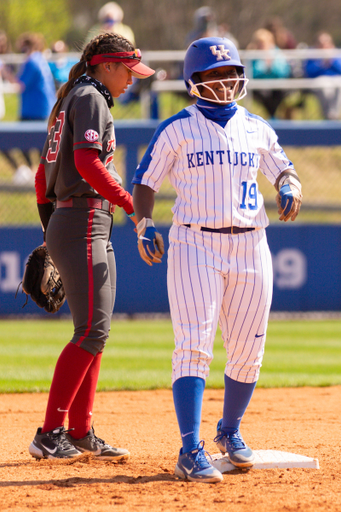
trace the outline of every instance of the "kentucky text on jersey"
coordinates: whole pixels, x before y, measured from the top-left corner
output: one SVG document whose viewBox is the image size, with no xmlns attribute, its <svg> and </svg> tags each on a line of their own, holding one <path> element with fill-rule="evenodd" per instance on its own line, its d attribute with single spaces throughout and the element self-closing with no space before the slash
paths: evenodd
<svg viewBox="0 0 341 512">
<path fill-rule="evenodd" d="M 217 164 L 222 165 L 227 163 L 234 166 L 239 165 L 253 167 L 259 169 L 259 164 L 260 156 L 256 153 L 232 151 L 228 150 L 218 150 L 214 151 L 202 151 L 194 153 L 187 153 L 188 168 L 192 168 L 207 165 L 213 165 Z"/>
<path fill-rule="evenodd" d="M 271 126 L 259 117 L 249 113 L 245 108 L 238 106 L 236 112 L 224 127 L 205 117 L 196 105 L 191 105 L 159 125 L 135 174 L 133 183 L 147 185 L 157 193 L 166 176 L 176 192 L 177 197 L 172 208 L 174 225 L 191 224 L 213 228 L 228 227 L 230 226 L 264 228 L 270 223 L 266 214 L 263 197 L 257 185 L 257 178 L 259 171 L 274 185 L 278 176 L 285 170 L 294 169 L 292 164 L 279 144 L 277 135 Z"/>
</svg>

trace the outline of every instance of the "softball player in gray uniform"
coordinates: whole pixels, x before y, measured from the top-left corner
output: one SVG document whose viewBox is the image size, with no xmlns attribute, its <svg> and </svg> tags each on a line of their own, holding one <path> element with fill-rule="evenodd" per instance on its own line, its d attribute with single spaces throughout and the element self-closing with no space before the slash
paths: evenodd
<svg viewBox="0 0 341 512">
<path fill-rule="evenodd" d="M 213 354 L 213 347 L 218 321 L 220 326 L 227 355 L 223 417 L 218 423 L 215 443 L 236 467 L 251 467 L 254 463 L 254 454 L 241 437 L 239 426 L 257 382 L 262 361 L 272 295 L 273 275 L 271 257 L 267 242 L 265 229 L 269 223 L 257 182 L 257 174 L 259 169 L 277 189 L 280 220 L 296 219 L 301 203 L 301 185 L 293 166 L 278 143 L 276 134 L 269 124 L 235 103 L 246 94 L 246 80 L 237 50 L 231 41 L 221 38 L 203 38 L 192 43 L 187 51 L 184 63 L 184 77 L 189 95 L 198 98 L 198 102 L 160 124 L 135 174 L 133 199 L 138 222 L 138 244 L 141 257 L 150 265 L 161 261 L 163 250 L 161 235 L 156 231 L 152 218 L 154 195 L 167 175 L 177 194 L 169 237 L 168 266 L 168 293 L 175 338 L 175 348 L 172 360 L 172 377 L 174 402 L 181 434 L 182 444 L 175 472 L 178 477 L 201 482 L 219 482 L 223 475 L 208 462 L 199 433 L 203 393 Z"/>
<path fill-rule="evenodd" d="M 92 425 L 92 411 L 102 354 L 109 332 L 116 291 L 116 270 L 114 253 L 110 240 L 112 225 L 112 215 L 115 205 L 121 206 L 136 225 L 131 195 L 120 186 L 121 181 L 112 162 L 116 143 L 115 134 L 110 109 L 113 105 L 113 99 L 123 93 L 132 82 L 132 76 L 144 79 L 155 72 L 141 63 L 141 54 L 123 37 L 113 34 L 104 34 L 93 39 L 85 48 L 80 62 L 71 69 L 69 81 L 58 91 L 58 99 L 49 119 L 49 131 L 36 177 L 36 187 L 38 207 L 43 227 L 46 232 L 46 246 L 61 275 L 74 324 L 74 335 L 58 359 L 50 391 L 44 424 L 38 431 L 29 448 L 31 455 L 37 458 L 67 458 L 76 456 L 83 452 L 90 452 L 102 459 L 127 458 L 130 453 L 125 449 L 115 448 L 95 436 Z M 65 430 L 65 422 L 68 415 L 68 431 Z"/>
</svg>

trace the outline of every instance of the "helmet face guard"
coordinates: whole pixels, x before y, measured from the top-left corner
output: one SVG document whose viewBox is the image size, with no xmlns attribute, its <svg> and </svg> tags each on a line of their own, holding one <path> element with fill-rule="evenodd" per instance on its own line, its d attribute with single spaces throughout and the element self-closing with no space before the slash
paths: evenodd
<svg viewBox="0 0 341 512">
<path fill-rule="evenodd" d="M 249 80 L 244 77 L 237 78 L 229 78 L 222 80 L 217 79 L 205 82 L 201 82 L 193 83 L 191 79 L 189 79 L 189 84 L 190 86 L 189 93 L 192 97 L 194 96 L 214 103 L 225 104 L 240 100 L 246 96 L 247 93 L 246 86 Z M 220 99 L 211 86 L 218 83 L 224 90 L 224 98 Z M 214 98 L 209 98 L 202 95 L 205 89 L 211 92 Z M 231 87 L 232 82 L 233 94 L 233 99 L 228 99 L 228 94 Z"/>
<path fill-rule="evenodd" d="M 225 38 L 213 37 L 199 39 L 191 44 L 186 53 L 184 64 L 184 78 L 187 90 L 191 97 L 197 97 L 214 103 L 225 104 L 240 100 L 247 94 L 246 87 L 248 80 L 245 76 L 243 63 L 241 63 L 237 49 L 231 41 Z M 239 77 L 237 78 L 232 78 L 212 80 L 205 82 L 199 82 L 198 73 L 223 66 L 235 66 Z M 210 85 L 218 83 L 225 89 L 224 94 L 224 99 L 219 99 Z M 231 81 L 234 81 L 233 89 L 234 89 L 233 99 L 227 100 L 227 92 L 231 87 Z M 203 97 L 202 94 L 205 89 L 210 90 L 214 98 Z"/>
</svg>

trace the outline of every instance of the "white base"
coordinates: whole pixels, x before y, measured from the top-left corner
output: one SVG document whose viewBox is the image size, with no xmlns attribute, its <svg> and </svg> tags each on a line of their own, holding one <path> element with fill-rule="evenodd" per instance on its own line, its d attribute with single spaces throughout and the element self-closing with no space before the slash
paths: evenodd
<svg viewBox="0 0 341 512">
<path fill-rule="evenodd" d="M 273 450 L 254 450 L 255 458 L 255 463 L 252 467 L 252 469 L 292 468 L 308 468 L 319 469 L 319 464 L 318 459 L 308 457 L 301 455 L 279 451 Z M 228 472 L 239 468 L 237 468 L 229 462 L 228 457 L 221 454 L 214 454 L 210 463 L 222 473 Z"/>
</svg>

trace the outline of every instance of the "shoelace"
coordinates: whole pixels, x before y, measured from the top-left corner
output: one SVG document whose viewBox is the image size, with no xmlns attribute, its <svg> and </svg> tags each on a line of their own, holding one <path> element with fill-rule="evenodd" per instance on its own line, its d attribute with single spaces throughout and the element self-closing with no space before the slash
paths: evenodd
<svg viewBox="0 0 341 512">
<path fill-rule="evenodd" d="M 202 469 L 206 469 L 206 468 L 210 467 L 210 463 L 207 461 L 206 456 L 207 455 L 211 458 L 210 454 L 205 450 L 204 449 L 204 445 L 205 443 L 202 439 L 198 445 L 198 451 L 196 455 L 195 456 L 194 461 L 195 465 L 196 465 Z"/>
<path fill-rule="evenodd" d="M 108 445 L 107 444 L 103 439 L 99 438 L 95 435 L 94 428 L 92 427 L 91 431 L 93 440 L 100 445 L 104 447 L 104 446 Z"/>
<path fill-rule="evenodd" d="M 233 448 L 233 449 L 237 450 L 238 449 L 242 449 L 246 446 L 243 440 L 239 431 L 236 431 L 230 434 L 222 432 L 214 438 L 214 442 L 218 442 L 224 438 L 225 436 L 227 439 Z"/>
<path fill-rule="evenodd" d="M 63 427 L 59 432 L 55 433 L 51 432 L 49 435 L 50 438 L 57 443 L 57 445 L 65 449 L 68 448 L 73 448 L 73 445 L 68 440 L 65 436 L 65 434 L 73 430 L 74 429 L 67 430 Z"/>
<path fill-rule="evenodd" d="M 94 435 L 94 438 L 97 443 L 103 446 L 107 445 L 105 444 L 107 443 L 103 440 Z"/>
<path fill-rule="evenodd" d="M 239 432 L 237 431 L 228 436 L 228 438 L 230 442 L 234 449 L 242 449 L 246 446 Z"/>
</svg>

